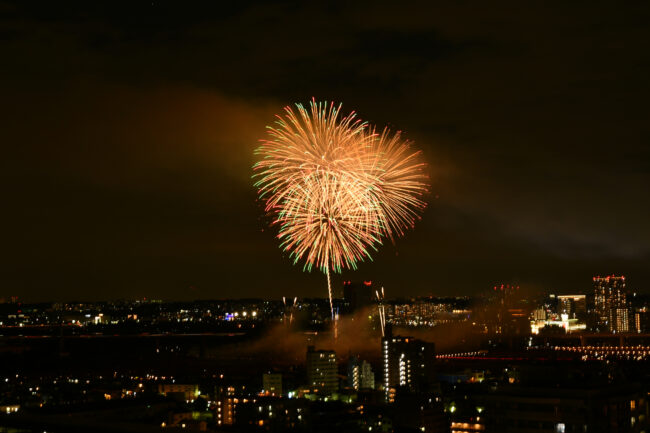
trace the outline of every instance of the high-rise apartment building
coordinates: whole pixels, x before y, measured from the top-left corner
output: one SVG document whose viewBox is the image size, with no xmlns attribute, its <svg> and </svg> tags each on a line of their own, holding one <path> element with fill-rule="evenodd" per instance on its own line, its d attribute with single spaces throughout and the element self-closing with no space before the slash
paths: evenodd
<svg viewBox="0 0 650 433">
<path fill-rule="evenodd" d="M 384 371 L 384 381 L 385 397 L 387 402 L 393 402 L 395 393 L 398 388 L 412 392 L 423 391 L 432 377 L 432 369 L 435 358 L 435 347 L 433 343 L 429 343 L 409 337 L 387 335 L 382 340 L 382 348 Z"/>
<path fill-rule="evenodd" d="M 598 276 L 593 278 L 594 286 L 594 307 L 596 318 L 595 322 L 597 330 L 601 332 L 624 333 L 630 331 L 630 312 L 625 285 L 625 276 L 610 276 L 602 277 Z"/>
<path fill-rule="evenodd" d="M 370 364 L 366 360 L 361 361 L 355 356 L 349 358 L 350 359 L 348 363 L 348 386 L 357 390 L 362 389 L 374 389 L 375 385 L 375 380 L 374 373 Z"/>
<path fill-rule="evenodd" d="M 313 346 L 309 346 L 307 351 L 306 364 L 308 383 L 309 386 L 317 389 L 319 393 L 326 394 L 330 394 L 338 391 L 338 370 L 336 354 L 334 351 L 320 350 L 315 350 Z"/>
</svg>

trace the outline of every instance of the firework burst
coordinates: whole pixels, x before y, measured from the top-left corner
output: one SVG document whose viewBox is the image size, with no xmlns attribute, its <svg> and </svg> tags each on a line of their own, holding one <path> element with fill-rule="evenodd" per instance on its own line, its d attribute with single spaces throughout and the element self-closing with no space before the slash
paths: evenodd
<svg viewBox="0 0 650 433">
<path fill-rule="evenodd" d="M 278 115 L 274 126 L 268 126 L 268 137 L 254 153 L 261 159 L 253 166 L 255 183 L 260 198 L 265 204 L 265 211 L 273 217 L 282 249 L 289 253 L 294 263 L 303 262 L 305 271 L 317 267 L 327 275 L 330 304 L 332 308 L 330 271 L 340 272 L 344 269 L 356 269 L 359 262 L 369 259 L 386 238 L 393 240 L 415 224 L 426 204 L 422 197 L 428 187 L 424 164 L 399 133 L 391 134 L 386 128 L 380 133 L 358 118 L 354 112 L 341 117 L 341 105 L 322 103 L 312 100 L 308 109 L 298 103 L 295 108 L 285 107 L 283 115 Z"/>
</svg>

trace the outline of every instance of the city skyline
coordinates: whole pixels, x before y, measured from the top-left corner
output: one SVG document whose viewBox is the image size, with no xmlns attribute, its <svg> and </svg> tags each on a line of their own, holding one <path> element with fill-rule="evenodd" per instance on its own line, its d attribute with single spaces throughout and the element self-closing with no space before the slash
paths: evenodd
<svg viewBox="0 0 650 433">
<path fill-rule="evenodd" d="M 494 286 L 478 297 L 429 297 L 388 300 L 373 291 L 373 282 L 345 283 L 345 297 L 334 301 L 338 319 L 332 320 L 329 298 L 281 300 L 244 299 L 180 302 L 136 300 L 28 304 L 16 299 L 0 301 L 2 399 L 0 403 L 0 421 L 3 426 L 27 428 L 25 432 L 84 430 L 101 431 L 163 431 L 173 428 L 201 431 L 261 432 L 312 431 L 461 433 L 519 431 L 599 431 L 637 433 L 647 428 L 650 411 L 647 396 L 650 343 L 649 296 L 633 296 L 627 290 L 624 276 L 594 276 L 591 296 L 547 294 L 528 300 L 518 285 L 503 284 Z"/>
<path fill-rule="evenodd" d="M 543 4 L 522 9 L 507 1 L 502 8 L 481 4 L 405 7 L 380 4 L 333 5 L 322 10 L 310 5 L 181 5 L 167 1 L 130 4 L 27 4 L 1 2 L 3 38 L 0 42 L 6 65 L 0 72 L 3 100 L 0 139 L 6 146 L 2 169 L 5 205 L 0 297 L 18 296 L 29 301 L 120 298 L 205 299 L 240 297 L 322 297 L 325 287 L 320 273 L 303 274 L 279 249 L 263 218 L 251 179 L 254 148 L 281 107 L 315 98 L 343 103 L 343 112 L 355 110 L 362 119 L 401 131 L 423 151 L 430 168 L 431 191 L 422 221 L 394 245 L 388 243 L 357 271 L 333 276 L 333 286 L 340 288 L 343 281 L 375 280 L 386 288 L 387 297 L 429 295 L 475 295 L 497 283 L 517 284 L 532 292 L 589 293 L 593 275 L 626 275 L 630 291 L 650 292 L 649 166 L 647 114 L 650 30 L 644 24 L 650 16 L 644 5 L 563 5 L 560 12 Z"/>
</svg>

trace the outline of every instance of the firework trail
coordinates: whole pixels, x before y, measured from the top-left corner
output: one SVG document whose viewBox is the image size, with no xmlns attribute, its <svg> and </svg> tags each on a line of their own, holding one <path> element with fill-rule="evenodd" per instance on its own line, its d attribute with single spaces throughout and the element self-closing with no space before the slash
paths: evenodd
<svg viewBox="0 0 650 433">
<path fill-rule="evenodd" d="M 339 273 L 344 269 L 356 269 L 359 262 L 369 259 L 387 237 L 393 241 L 416 223 L 426 205 L 422 197 L 428 187 L 425 164 L 420 161 L 419 153 L 412 150 L 409 142 L 402 139 L 399 133 L 391 134 L 386 128 L 380 133 L 352 113 L 341 117 L 341 105 L 317 102 L 312 99 L 308 109 L 301 104 L 285 107 L 283 114 L 276 116 L 275 126 L 268 126 L 268 136 L 254 153 L 260 158 L 253 167 L 255 183 L 259 197 L 265 204 L 265 210 L 273 219 L 272 225 L 277 227 L 281 248 L 289 254 L 295 264 L 302 261 L 306 271 L 316 267 L 326 274 L 332 319 L 335 318 L 332 297 L 330 271 Z"/>
<path fill-rule="evenodd" d="M 383 286 L 380 292 L 376 290 L 375 292 L 378 305 L 378 310 L 382 335 L 382 337 L 385 337 L 385 308 L 384 304 L 385 294 Z"/>
<path fill-rule="evenodd" d="M 290 313 L 289 320 L 289 325 L 291 325 L 293 321 L 294 311 L 296 307 L 298 297 L 294 297 L 293 302 L 290 306 L 291 307 L 287 307 L 287 302 L 286 297 L 283 296 L 282 298 L 284 306 L 283 319 L 283 323 L 287 324 L 286 323 L 286 317 L 287 309 L 288 309 Z"/>
</svg>

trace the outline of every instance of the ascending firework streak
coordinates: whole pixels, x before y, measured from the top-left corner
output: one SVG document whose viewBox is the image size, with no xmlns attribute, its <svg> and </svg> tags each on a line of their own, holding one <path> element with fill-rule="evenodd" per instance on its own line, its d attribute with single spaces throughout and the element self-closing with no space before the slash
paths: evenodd
<svg viewBox="0 0 650 433">
<path fill-rule="evenodd" d="M 384 288 L 382 286 L 381 290 L 381 294 L 376 289 L 376 297 L 378 304 L 378 310 L 382 335 L 382 337 L 385 337 L 385 308 L 383 302 L 385 298 Z"/>
<path fill-rule="evenodd" d="M 289 325 L 291 325 L 293 320 L 293 315 L 296 305 L 298 297 L 294 297 L 292 305 L 289 308 L 290 314 L 289 321 Z M 286 325 L 286 316 L 287 304 L 286 299 L 283 295 L 284 312 L 283 317 L 283 321 Z"/>
<path fill-rule="evenodd" d="M 338 337 L 338 328 L 339 312 L 339 308 L 337 307 L 333 317 L 334 325 L 334 338 L 337 339 Z"/>
<path fill-rule="evenodd" d="M 265 210 L 273 219 L 272 225 L 277 227 L 281 248 L 288 253 L 295 263 L 304 262 L 303 270 L 311 271 L 314 266 L 326 274 L 332 321 L 335 318 L 332 296 L 330 271 L 341 273 L 343 268 L 356 269 L 359 262 L 371 258 L 371 252 L 377 250 L 385 238 L 393 240 L 415 224 L 426 204 L 422 198 L 428 187 L 424 164 L 419 159 L 419 153 L 411 150 L 409 142 L 402 139 L 399 133 L 392 134 L 386 129 L 380 133 L 356 117 L 354 112 L 344 117 L 340 116 L 341 105 L 316 102 L 313 98 L 308 108 L 296 103 L 296 108 L 285 107 L 283 115 L 278 115 L 274 126 L 267 127 L 269 136 L 254 153 L 261 159 L 253 166 L 255 183 L 259 197 L 265 204 Z"/>
</svg>

